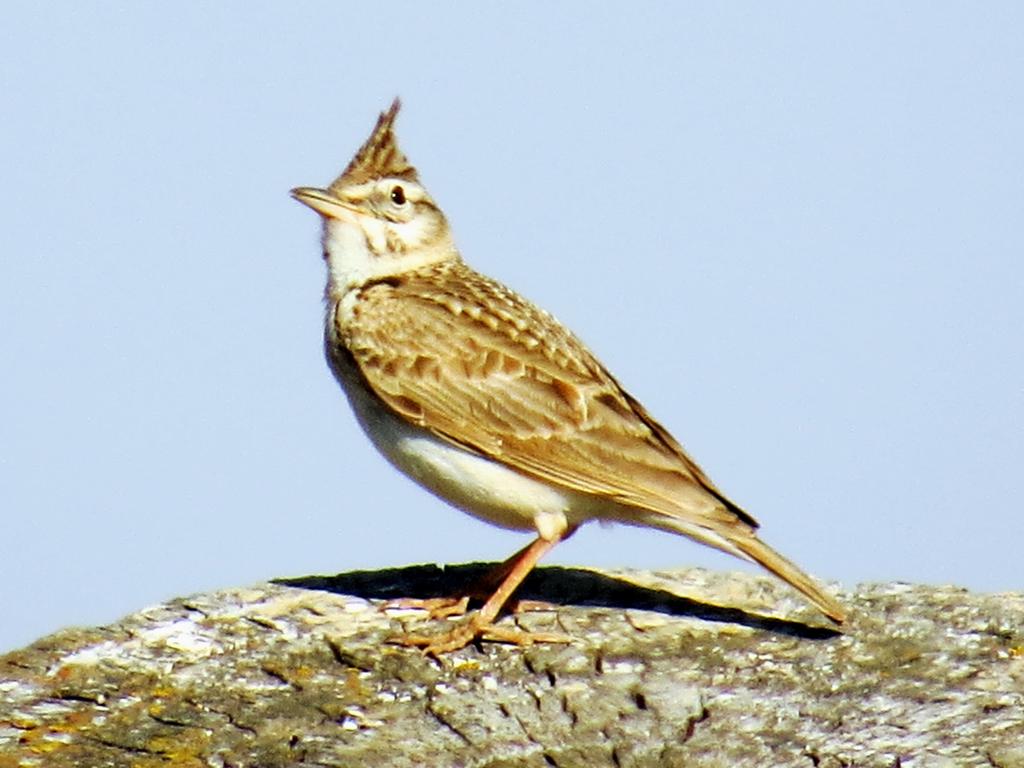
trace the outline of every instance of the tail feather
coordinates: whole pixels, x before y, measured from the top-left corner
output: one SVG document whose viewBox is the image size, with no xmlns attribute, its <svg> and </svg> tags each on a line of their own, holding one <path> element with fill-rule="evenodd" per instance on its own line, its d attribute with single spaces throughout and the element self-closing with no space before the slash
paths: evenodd
<svg viewBox="0 0 1024 768">
<path fill-rule="evenodd" d="M 634 524 L 647 526 L 683 535 L 737 557 L 754 562 L 799 591 L 826 616 L 838 625 L 844 623 L 847 617 L 846 610 L 811 577 L 790 561 L 758 538 L 754 527 L 738 516 L 734 517 L 724 508 L 718 507 L 702 514 L 670 515 L 649 513 L 630 521 Z"/>
<path fill-rule="evenodd" d="M 742 536 L 729 536 L 729 542 L 738 549 L 741 553 L 802 593 L 826 616 L 837 624 L 842 624 L 846 619 L 846 611 L 835 598 L 828 594 L 811 577 L 790 561 L 750 533 Z"/>
</svg>

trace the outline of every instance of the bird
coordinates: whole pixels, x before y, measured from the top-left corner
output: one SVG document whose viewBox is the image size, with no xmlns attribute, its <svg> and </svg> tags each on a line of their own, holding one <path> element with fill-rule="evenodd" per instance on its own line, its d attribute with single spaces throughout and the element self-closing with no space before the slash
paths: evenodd
<svg viewBox="0 0 1024 768">
<path fill-rule="evenodd" d="M 322 221 L 322 254 L 326 264 L 324 345 L 327 361 L 368 439 L 391 464 L 432 493 L 473 516 L 503 528 L 533 532 L 536 538 L 491 572 L 484 604 L 474 612 L 466 611 L 468 599 L 452 600 L 452 615 L 469 613 L 450 630 L 433 636 L 408 635 L 406 641 L 437 657 L 484 638 L 524 644 L 547 638 L 503 628 L 496 622 L 506 603 L 541 558 L 588 521 L 615 522 L 678 534 L 759 565 L 796 589 L 836 625 L 845 622 L 846 610 L 810 576 L 758 538 L 758 521 L 723 494 L 672 435 L 617 380 L 580 339 L 548 313 L 504 285 L 470 267 L 457 249 L 448 220 L 399 146 L 394 127 L 402 102 L 396 97 L 342 173 L 328 187 L 296 187 L 290 195 L 319 214 Z"/>
</svg>

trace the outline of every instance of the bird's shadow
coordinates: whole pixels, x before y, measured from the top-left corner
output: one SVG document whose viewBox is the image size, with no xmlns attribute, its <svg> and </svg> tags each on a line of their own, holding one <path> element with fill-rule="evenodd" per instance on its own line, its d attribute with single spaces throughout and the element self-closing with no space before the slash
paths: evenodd
<svg viewBox="0 0 1024 768">
<path fill-rule="evenodd" d="M 645 587 L 588 570 L 556 566 L 536 568 L 516 591 L 516 598 L 555 604 L 653 611 L 674 616 L 696 618 L 708 621 L 737 624 L 803 639 L 823 640 L 842 635 L 837 629 L 806 624 L 802 622 L 758 615 L 740 609 L 719 606 L 676 595 L 668 591 Z M 352 571 L 330 576 L 317 575 L 275 579 L 272 583 L 298 588 L 319 590 L 369 599 L 427 598 L 464 594 L 495 566 L 489 562 L 441 566 L 428 564 L 369 571 Z"/>
</svg>

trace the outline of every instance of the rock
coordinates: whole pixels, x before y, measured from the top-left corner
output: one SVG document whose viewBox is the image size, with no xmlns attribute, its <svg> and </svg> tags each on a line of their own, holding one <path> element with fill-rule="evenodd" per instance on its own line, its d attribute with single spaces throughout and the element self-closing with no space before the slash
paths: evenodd
<svg viewBox="0 0 1024 768">
<path fill-rule="evenodd" d="M 192 596 L 140 611 L 109 627 L 64 630 L 0 658 L 0 766 L 271 767 L 291 766 L 449 766 L 501 768 L 516 766 L 822 766 L 992 766 L 1024 768 L 1024 594 L 973 594 L 959 588 L 888 584 L 864 585 L 842 597 L 852 616 L 842 633 L 836 632 L 784 586 L 763 577 L 692 570 L 650 573 L 541 568 L 528 579 L 520 596 L 553 604 L 503 619 L 526 629 L 569 634 L 573 642 L 520 647 L 484 642 L 437 660 L 390 641 L 404 632 L 439 632 L 444 626 L 415 609 L 381 609 L 386 598 L 450 594 L 482 573 L 484 565 L 439 568 L 431 566 L 292 579 Z"/>
</svg>

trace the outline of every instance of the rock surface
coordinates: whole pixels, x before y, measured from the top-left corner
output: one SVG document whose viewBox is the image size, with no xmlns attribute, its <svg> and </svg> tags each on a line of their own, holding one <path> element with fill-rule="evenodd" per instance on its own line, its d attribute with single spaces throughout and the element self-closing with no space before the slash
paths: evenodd
<svg viewBox="0 0 1024 768">
<path fill-rule="evenodd" d="M 843 635 L 833 631 L 785 587 L 762 577 L 691 570 L 650 573 L 541 568 L 525 583 L 521 597 L 553 604 L 503 619 L 529 629 L 567 633 L 572 643 L 517 647 L 485 642 L 437 660 L 388 641 L 405 631 L 432 632 L 444 627 L 417 610 L 381 608 L 388 597 L 446 595 L 481 574 L 483 565 L 440 568 L 431 566 L 293 579 L 183 598 L 138 612 L 109 627 L 64 630 L 0 658 L 0 768 L 28 766 L 195 766 L 276 768 L 286 766 L 449 766 L 504 768 L 516 766 L 992 766 L 1024 768 L 1024 594 L 981 595 L 950 587 L 868 584 L 842 596 L 852 615 Z"/>
</svg>

